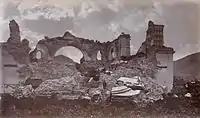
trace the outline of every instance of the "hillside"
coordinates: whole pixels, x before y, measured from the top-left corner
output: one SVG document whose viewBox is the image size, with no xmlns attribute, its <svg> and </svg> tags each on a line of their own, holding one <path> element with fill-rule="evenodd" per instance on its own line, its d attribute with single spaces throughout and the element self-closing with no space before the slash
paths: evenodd
<svg viewBox="0 0 200 118">
<path fill-rule="evenodd" d="M 195 53 L 187 56 L 174 62 L 174 71 L 175 76 L 188 77 L 198 77 L 200 80 L 200 51 L 199 53 Z"/>
</svg>

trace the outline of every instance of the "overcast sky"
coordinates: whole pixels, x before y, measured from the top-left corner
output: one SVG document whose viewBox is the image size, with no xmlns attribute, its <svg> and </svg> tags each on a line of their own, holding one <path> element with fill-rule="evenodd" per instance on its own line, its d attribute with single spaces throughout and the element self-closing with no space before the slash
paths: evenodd
<svg viewBox="0 0 200 118">
<path fill-rule="evenodd" d="M 132 38 L 131 43 L 131 51 L 133 55 L 145 39 L 145 32 L 147 28 L 147 24 L 148 20 L 152 20 L 156 23 L 165 25 L 164 34 L 164 39 L 166 46 L 170 46 L 174 48 L 176 52 L 174 56 L 175 60 L 195 52 L 200 52 L 200 35 L 197 33 L 200 32 L 200 6 L 198 0 L 1 0 L 1 21 L 0 25 L 2 28 L 1 37 L 2 35 L 2 41 L 7 39 L 9 35 L 8 26 L 8 21 L 13 18 L 15 18 L 19 24 L 22 32 L 22 37 L 28 38 L 31 42 L 32 46 L 45 35 L 52 37 L 62 35 L 67 29 L 77 36 L 102 41 L 110 41 L 114 39 L 122 32 L 130 33 Z M 75 51 L 71 50 L 69 55 L 75 57 L 79 57 L 79 55 L 73 55 Z"/>
</svg>

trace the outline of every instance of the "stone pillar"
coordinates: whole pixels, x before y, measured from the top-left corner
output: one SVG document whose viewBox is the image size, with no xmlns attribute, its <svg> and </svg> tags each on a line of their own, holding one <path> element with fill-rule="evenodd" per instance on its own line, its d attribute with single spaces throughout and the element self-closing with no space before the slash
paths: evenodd
<svg viewBox="0 0 200 118">
<path fill-rule="evenodd" d="M 120 56 L 130 56 L 130 42 L 131 38 L 130 40 L 130 35 L 126 34 L 121 34 L 123 35 L 119 36 L 119 40 L 120 46 L 119 45 L 120 51 Z"/>
<path fill-rule="evenodd" d="M 174 75 L 173 60 L 173 53 L 174 53 L 173 49 L 168 50 L 168 49 L 166 50 L 159 50 L 156 54 L 157 65 L 160 70 L 157 74 L 156 77 L 156 83 L 162 86 L 166 87 L 166 91 L 167 93 L 171 92 L 171 91 L 173 87 L 173 79 Z"/>
<path fill-rule="evenodd" d="M 15 40 L 16 42 L 20 42 L 21 38 L 20 35 L 20 31 L 18 23 L 14 20 L 11 20 L 9 24 L 10 36 L 11 40 Z"/>
</svg>

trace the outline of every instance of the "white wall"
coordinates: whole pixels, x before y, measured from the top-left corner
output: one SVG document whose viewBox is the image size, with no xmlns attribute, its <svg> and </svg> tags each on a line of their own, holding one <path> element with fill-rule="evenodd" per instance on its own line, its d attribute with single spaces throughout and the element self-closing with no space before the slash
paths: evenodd
<svg viewBox="0 0 200 118">
<path fill-rule="evenodd" d="M 18 83 L 20 80 L 19 73 L 17 71 L 18 68 L 16 67 L 3 67 L 3 84 L 18 84 Z M 2 57 L 3 65 L 9 64 L 16 65 L 17 65 L 17 64 L 13 58 L 9 53 L 8 55 L 8 52 L 4 50 L 2 50 Z"/>
<path fill-rule="evenodd" d="M 156 56 L 157 60 L 161 62 L 161 63 L 157 65 L 160 67 L 165 67 L 165 66 L 168 68 L 161 68 L 161 70 L 157 73 L 156 78 L 156 83 L 167 87 L 167 92 L 170 92 L 172 90 L 173 86 L 173 74 L 174 76 L 173 68 L 174 70 L 173 65 L 173 54 L 156 54 Z"/>
</svg>

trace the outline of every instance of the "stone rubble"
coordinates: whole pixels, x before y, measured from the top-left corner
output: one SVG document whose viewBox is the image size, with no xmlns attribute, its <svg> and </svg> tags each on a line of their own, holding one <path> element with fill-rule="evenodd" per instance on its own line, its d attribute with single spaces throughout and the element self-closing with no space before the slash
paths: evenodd
<svg viewBox="0 0 200 118">
<path fill-rule="evenodd" d="M 35 97 L 35 93 L 34 90 L 31 85 L 24 86 L 20 85 L 17 87 L 16 88 L 11 94 L 11 96 L 12 96 L 18 99 L 23 98 L 34 98 Z"/>
<path fill-rule="evenodd" d="M 65 91 L 65 93 L 69 93 L 69 94 L 73 92 L 76 88 L 77 90 L 78 85 L 74 77 L 63 77 L 59 79 L 48 80 L 44 81 L 39 87 L 35 89 L 36 94 L 38 95 L 42 95 L 44 93 L 62 92 Z"/>
<path fill-rule="evenodd" d="M 61 60 L 60 58 L 62 57 L 57 57 L 53 60 L 47 61 L 42 60 L 37 62 L 37 63 L 34 62 L 28 65 L 24 66 L 19 69 L 20 76 L 25 77 L 28 79 L 40 79 L 44 80 L 51 79 L 59 79 L 63 77 L 70 76 L 74 76 L 77 72 L 78 74 L 77 68 L 76 70 L 75 64 L 71 62 L 69 64 L 69 61 L 67 57 L 66 57 Z"/>
<path fill-rule="evenodd" d="M 102 78 L 105 80 L 108 85 L 108 89 L 113 89 L 111 88 L 117 86 L 117 79 L 119 79 L 121 77 L 133 78 L 137 76 L 139 76 L 139 80 L 141 85 L 144 85 L 144 90 L 138 95 L 140 96 L 135 97 L 133 101 L 137 103 L 142 103 L 142 102 L 146 103 L 150 103 L 155 101 L 163 99 L 162 93 L 163 95 L 165 92 L 165 88 L 156 84 L 154 79 L 154 74 L 159 71 L 153 63 L 154 62 L 151 62 L 142 57 L 142 58 L 137 59 L 128 61 L 128 63 L 126 63 L 122 61 L 118 63 L 113 63 L 113 65 L 117 65 L 115 66 L 117 67 L 111 70 L 112 74 L 110 75 L 105 74 L 101 74 L 101 78 Z"/>
<path fill-rule="evenodd" d="M 104 70 L 110 74 L 108 74 L 101 72 L 99 78 L 99 83 L 92 80 L 88 83 L 87 82 L 91 77 L 82 76 L 80 72 L 76 68 L 75 64 L 69 60 L 65 59 L 59 58 L 49 61 L 38 61 L 37 63 L 33 63 L 27 66 L 22 67 L 20 71 L 22 76 L 27 77 L 26 79 L 42 79 L 43 81 L 35 90 L 29 85 L 22 87 L 18 87 L 12 95 L 18 98 L 25 97 L 46 96 L 50 95 L 54 93 L 70 98 L 70 95 L 77 95 L 77 98 L 83 97 L 90 97 L 87 99 L 92 99 L 92 97 L 97 95 L 101 98 L 105 97 L 103 90 L 110 91 L 111 93 L 112 87 L 121 86 L 116 83 L 120 77 L 123 78 L 137 79 L 137 83 L 135 85 L 140 85 L 142 88 L 142 90 L 135 90 L 136 91 L 140 91 L 138 95 L 132 98 L 131 97 L 132 101 L 138 104 L 142 103 L 149 103 L 163 99 L 162 93 L 165 93 L 165 88 L 156 84 L 154 78 L 154 74 L 159 71 L 154 64 L 143 57 L 139 57 L 141 58 L 134 59 L 127 61 L 121 61 L 113 63 L 109 69 Z M 102 84 L 104 80 L 106 84 L 106 88 L 102 88 Z M 86 84 L 94 84 L 97 83 L 96 87 L 86 85 Z M 130 90 L 133 92 L 134 90 Z M 98 99 L 100 98 L 95 98 Z"/>
<path fill-rule="evenodd" d="M 186 95 L 185 93 L 185 97 L 191 98 L 192 97 L 191 93 L 187 93 Z"/>
<path fill-rule="evenodd" d="M 195 81 L 187 82 L 185 85 L 185 90 L 186 88 L 185 95 L 184 96 L 192 99 L 195 104 L 197 101 L 197 104 L 200 99 L 200 81 L 196 80 Z"/>
</svg>

